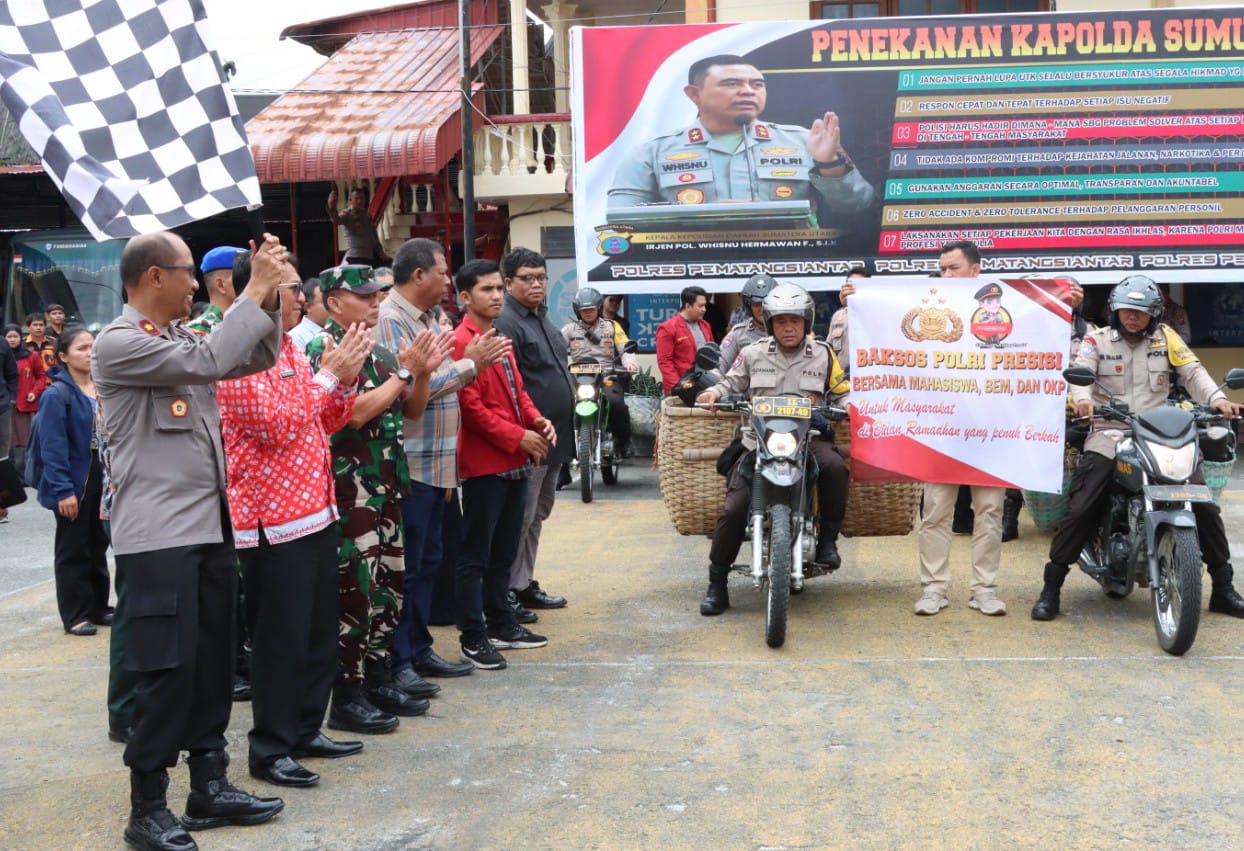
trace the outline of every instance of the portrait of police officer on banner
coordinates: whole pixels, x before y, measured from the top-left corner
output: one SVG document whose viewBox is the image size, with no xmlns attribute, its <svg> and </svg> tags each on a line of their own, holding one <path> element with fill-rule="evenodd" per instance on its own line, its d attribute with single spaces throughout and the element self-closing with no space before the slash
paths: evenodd
<svg viewBox="0 0 1244 851">
<path fill-rule="evenodd" d="M 760 121 L 768 97 L 764 75 L 746 59 L 735 55 L 719 55 L 700 59 L 690 66 L 684 93 L 698 108 L 697 120 L 639 146 L 621 162 L 607 196 L 609 210 L 653 204 L 695 206 L 723 202 L 761 202 L 806 201 L 821 227 L 844 225 L 845 216 L 868 208 L 874 200 L 874 187 L 863 178 L 842 146 L 839 116 L 829 110 L 806 127 Z"/>
<path fill-rule="evenodd" d="M 998 283 L 990 283 L 980 288 L 974 295 L 979 305 L 978 309 L 972 314 L 970 327 L 972 334 L 985 345 L 997 346 L 1010 335 L 1013 324 L 1010 314 L 1001 304 L 1003 290 Z"/>
</svg>

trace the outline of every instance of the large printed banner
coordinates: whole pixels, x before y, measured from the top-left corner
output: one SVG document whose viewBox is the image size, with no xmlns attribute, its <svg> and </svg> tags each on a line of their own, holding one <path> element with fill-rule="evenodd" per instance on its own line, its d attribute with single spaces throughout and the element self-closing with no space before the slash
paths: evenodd
<svg viewBox="0 0 1244 851">
<path fill-rule="evenodd" d="M 1055 493 L 1061 490 L 1067 384 L 1061 375 L 1070 357 L 1070 311 L 1065 284 L 1046 280 L 897 278 L 884 282 L 861 280 L 849 303 L 851 453 L 853 478 L 880 480 L 908 478 L 922 481 L 1003 486 Z"/>
<path fill-rule="evenodd" d="M 1240 280 L 1244 262 L 1244 16 L 1224 8 L 1131 11 L 574 29 L 573 36 L 575 223 L 580 281 L 608 292 L 671 292 L 693 282 L 713 291 L 733 291 L 758 268 L 813 289 L 837 288 L 848 269 L 861 264 L 878 276 L 934 271 L 940 244 L 966 238 L 981 246 L 987 273 L 1072 273 L 1083 283 L 1112 283 L 1139 268 L 1166 282 Z M 733 57 L 691 76 L 695 62 L 720 55 Z"/>
</svg>

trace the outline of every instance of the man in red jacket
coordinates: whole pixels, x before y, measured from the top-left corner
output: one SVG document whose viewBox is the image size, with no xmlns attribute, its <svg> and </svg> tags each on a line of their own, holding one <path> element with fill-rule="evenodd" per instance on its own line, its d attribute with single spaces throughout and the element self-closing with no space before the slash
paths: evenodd
<svg viewBox="0 0 1244 851">
<path fill-rule="evenodd" d="M 548 640 L 519 625 L 513 608 L 508 604 L 509 570 L 518 550 L 527 491 L 527 477 L 556 441 L 555 427 L 535 408 L 526 391 L 512 351 L 499 362 L 479 371 L 476 380 L 459 391 L 462 420 L 459 436 L 459 457 L 463 507 L 462 544 L 455 573 L 455 596 L 463 659 L 482 669 L 506 668 L 506 661 L 497 649 L 522 649 L 546 646 Z M 454 276 L 467 316 L 454 334 L 452 357 L 461 358 L 471 340 L 489 330 L 502 309 L 506 291 L 496 262 L 478 259 L 464 264 Z"/>
<path fill-rule="evenodd" d="M 703 318 L 707 308 L 707 293 L 702 287 L 688 286 L 681 291 L 681 311 L 659 326 L 656 335 L 656 351 L 665 395 L 670 395 L 675 384 L 693 365 L 696 352 L 701 345 L 714 340 L 710 326 Z"/>
</svg>

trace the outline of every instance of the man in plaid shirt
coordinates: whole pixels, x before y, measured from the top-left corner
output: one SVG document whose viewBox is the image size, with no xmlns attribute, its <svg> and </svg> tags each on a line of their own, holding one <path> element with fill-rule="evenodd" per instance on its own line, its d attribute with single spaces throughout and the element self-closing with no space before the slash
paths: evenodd
<svg viewBox="0 0 1244 851">
<path fill-rule="evenodd" d="M 461 419 L 457 391 L 471 383 L 479 372 L 502 359 L 510 350 L 509 340 L 491 331 L 472 340 L 458 360 L 448 360 L 432 374 L 428 405 L 420 420 L 404 420 L 404 446 L 411 480 L 409 494 L 403 498 L 401 508 L 405 538 L 405 568 L 403 606 L 392 649 L 393 683 L 414 697 L 429 697 L 440 689 L 422 677 L 456 677 L 471 673 L 474 665 L 446 661 L 433 650 L 433 639 L 427 627 L 435 581 L 435 571 L 442 561 L 443 515 L 450 490 L 458 488 L 458 435 Z M 410 239 L 399 248 L 394 261 L 394 284 L 387 299 L 380 305 L 379 319 L 373 333 L 377 342 L 394 352 L 411 343 L 421 330 L 441 331 L 432 308 L 440 304 L 450 279 L 443 247 L 430 239 Z"/>
</svg>

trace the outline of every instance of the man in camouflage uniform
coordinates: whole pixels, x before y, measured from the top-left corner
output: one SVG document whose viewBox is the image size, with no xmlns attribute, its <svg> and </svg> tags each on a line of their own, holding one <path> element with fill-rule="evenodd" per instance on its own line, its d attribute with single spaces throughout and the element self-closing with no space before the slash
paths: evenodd
<svg viewBox="0 0 1244 851">
<path fill-rule="evenodd" d="M 643 144 L 619 166 L 608 199 L 609 208 L 658 203 L 693 205 L 735 200 L 752 201 L 808 200 L 823 222 L 828 212 L 839 218 L 866 209 L 873 201 L 874 189 L 855 168 L 842 146 L 838 115 L 828 111 L 809 128 L 759 122 L 767 97 L 764 77 L 753 64 L 736 55 L 718 55 L 699 60 L 691 66 L 684 92 L 698 107 L 698 120 L 691 125 Z"/>
<path fill-rule="evenodd" d="M 246 249 L 229 246 L 221 246 L 210 250 L 204 256 L 200 264 L 209 298 L 209 304 L 205 311 L 198 317 L 185 323 L 185 327 L 197 333 L 208 334 L 220 323 L 224 313 L 236 299 L 233 275 L 233 263 L 238 254 L 250 254 Z"/>
<path fill-rule="evenodd" d="M 764 273 L 758 273 L 747 280 L 742 288 L 741 295 L 744 309 L 750 317 L 734 324 L 721 342 L 721 367 L 720 371 L 723 375 L 731 369 L 743 349 L 767 335 L 764 323 L 762 307 L 764 298 L 778 283 L 772 276 Z"/>
<path fill-rule="evenodd" d="M 597 289 L 588 287 L 578 290 L 571 304 L 577 320 L 562 326 L 561 333 L 567 344 L 570 363 L 587 360 L 594 361 L 606 368 L 613 368 L 620 364 L 629 373 L 635 373 L 638 369 L 636 356 L 630 352 L 622 352 L 622 347 L 630 341 L 620 324 L 600 316 L 604 299 Z M 629 411 L 624 399 L 624 385 L 619 381 L 612 381 L 600 389 L 609 406 L 609 430 L 613 433 L 619 454 L 623 457 L 631 457 Z"/>
<path fill-rule="evenodd" d="M 358 733 L 385 733 L 398 726 L 396 715 L 415 716 L 427 711 L 428 700 L 412 698 L 391 684 L 389 653 L 401 609 L 404 571 L 400 500 L 409 487 L 409 473 L 403 450 L 402 414 L 418 420 L 428 399 L 430 373 L 443 359 L 444 347 L 437 347 L 441 357 L 431 357 L 430 332 L 396 354 L 378 346 L 370 353 L 359 374 L 358 398 L 348 425 L 330 437 L 339 521 L 339 669 L 327 726 Z M 329 315 L 324 331 L 310 342 L 307 353 L 313 369 L 319 370 L 324 353 L 341 340 L 350 326 L 361 323 L 370 329 L 377 323 L 379 286 L 368 266 L 341 266 L 321 273 L 321 289 Z"/>
</svg>

